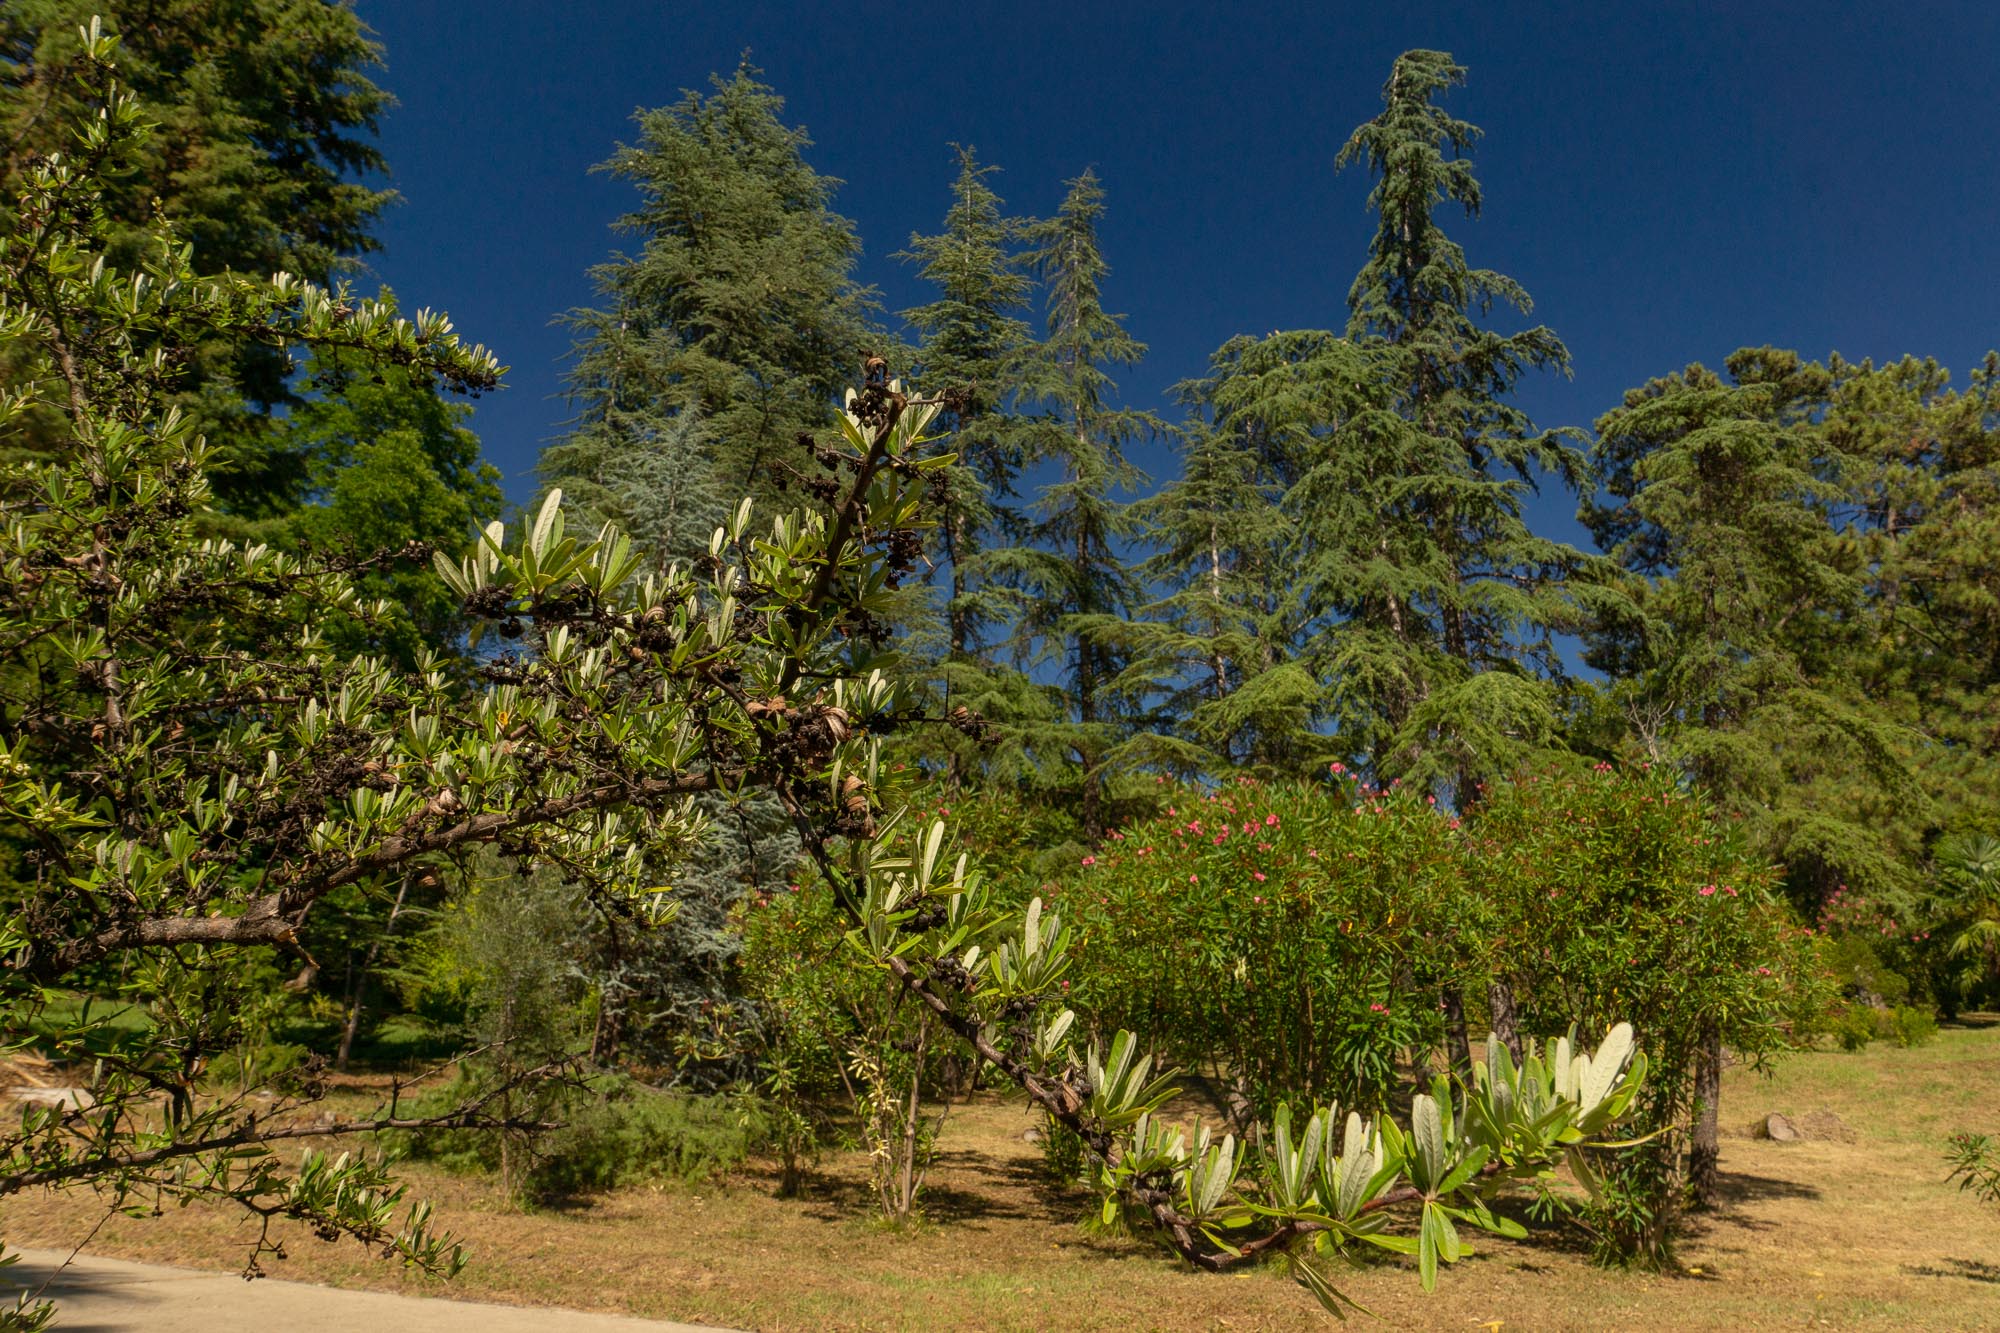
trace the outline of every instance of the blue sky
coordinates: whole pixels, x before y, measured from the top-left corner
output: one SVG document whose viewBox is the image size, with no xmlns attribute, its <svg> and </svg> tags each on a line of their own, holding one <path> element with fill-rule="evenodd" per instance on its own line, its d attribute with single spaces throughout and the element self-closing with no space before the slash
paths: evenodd
<svg viewBox="0 0 2000 1333">
<path fill-rule="evenodd" d="M 1854 358 L 1930 354 L 1962 376 L 2000 337 L 1999 4 L 1420 5 L 920 4 L 915 5 L 357 2 L 388 51 L 383 83 L 400 99 L 381 136 L 403 202 L 390 213 L 370 269 L 408 304 L 441 307 L 512 367 L 508 389 L 481 402 L 474 422 L 516 501 L 532 494 L 534 458 L 567 414 L 558 396 L 567 336 L 550 318 L 592 298 L 585 272 L 618 244 L 608 225 L 633 202 L 629 188 L 588 172 L 630 134 L 633 110 L 668 103 L 749 53 L 814 138 L 813 165 L 846 182 L 838 200 L 866 246 L 860 273 L 893 312 L 927 298 L 892 253 L 942 218 L 956 140 L 1005 169 L 996 184 L 1014 211 L 1052 212 L 1066 179 L 1093 165 L 1109 190 L 1107 299 L 1153 352 L 1122 384 L 1127 403 L 1164 409 L 1163 391 L 1234 334 L 1337 325 L 1369 232 L 1364 176 L 1332 173 L 1332 159 L 1352 126 L 1372 115 L 1393 56 L 1416 45 L 1451 50 L 1471 73 L 1449 106 L 1487 131 L 1477 156 L 1487 204 L 1480 222 L 1447 221 L 1475 263 L 1516 277 L 1573 352 L 1575 377 L 1530 383 L 1520 398 L 1543 425 L 1585 425 L 1643 379 L 1762 342 Z M 1574 539 L 1573 499 L 1549 495 L 1534 507 L 1538 528 Z M 1157 478 L 1173 461 L 1156 452 L 1139 459 Z"/>
</svg>

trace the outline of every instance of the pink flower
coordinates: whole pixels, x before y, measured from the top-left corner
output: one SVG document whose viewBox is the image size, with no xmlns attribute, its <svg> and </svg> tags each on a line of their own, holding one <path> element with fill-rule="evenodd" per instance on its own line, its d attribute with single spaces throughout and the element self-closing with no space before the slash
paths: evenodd
<svg viewBox="0 0 2000 1333">
<path fill-rule="evenodd" d="M 1427 796 L 1427 804 L 1434 807 L 1437 803 L 1437 799 L 1434 794 Z"/>
<path fill-rule="evenodd" d="M 1194 874 L 1190 874 L 1188 882 L 1192 884 L 1198 882 L 1198 876 Z"/>
<path fill-rule="evenodd" d="M 1344 764 L 1336 761 L 1330 764 L 1329 769 L 1330 772 L 1337 775 L 1345 772 Z"/>
<path fill-rule="evenodd" d="M 1268 813 L 1263 822 L 1266 827 L 1278 827 L 1280 823 L 1278 816 L 1274 813 Z"/>
<path fill-rule="evenodd" d="M 1259 896 L 1253 897 L 1253 902 L 1257 904 L 1262 904 L 1264 901 L 1263 897 Z"/>
<path fill-rule="evenodd" d="M 1713 884 L 1702 887 L 1699 891 L 1700 896 L 1712 896 L 1716 891 L 1716 886 Z"/>
<path fill-rule="evenodd" d="M 1386 1014 L 1388 1011 L 1388 1006 L 1378 1002 L 1376 1003 L 1371 1003 L 1370 1008 L 1371 1012 Z"/>
<path fill-rule="evenodd" d="M 1081 861 L 1081 865 L 1087 867 L 1092 866 L 1096 864 L 1096 858 L 1093 856 L 1084 856 Z"/>
<path fill-rule="evenodd" d="M 1770 968 L 1761 966 L 1757 969 L 1758 975 L 1768 976 L 1772 974 Z"/>
<path fill-rule="evenodd" d="M 1307 849 L 1307 858 L 1316 859 L 1319 857 L 1319 852 L 1315 848 L 1311 848 Z"/>
<path fill-rule="evenodd" d="M 1264 882 L 1267 878 L 1265 874 L 1261 872 L 1253 872 L 1253 878 L 1259 882 Z"/>
</svg>

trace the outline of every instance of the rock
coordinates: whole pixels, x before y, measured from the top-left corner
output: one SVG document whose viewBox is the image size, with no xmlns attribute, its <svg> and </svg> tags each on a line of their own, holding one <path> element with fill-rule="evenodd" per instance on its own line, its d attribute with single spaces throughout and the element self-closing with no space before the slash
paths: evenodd
<svg viewBox="0 0 2000 1333">
<path fill-rule="evenodd" d="M 1797 1142 L 1802 1140 L 1803 1136 L 1796 1125 L 1787 1117 L 1778 1113 L 1770 1113 L 1761 1124 L 1762 1132 L 1760 1136 L 1779 1142 Z"/>
<path fill-rule="evenodd" d="M 19 1087 L 7 1090 L 7 1095 L 16 1101 L 33 1105 L 87 1109 L 95 1104 L 95 1099 L 87 1089 L 71 1087 Z"/>
</svg>

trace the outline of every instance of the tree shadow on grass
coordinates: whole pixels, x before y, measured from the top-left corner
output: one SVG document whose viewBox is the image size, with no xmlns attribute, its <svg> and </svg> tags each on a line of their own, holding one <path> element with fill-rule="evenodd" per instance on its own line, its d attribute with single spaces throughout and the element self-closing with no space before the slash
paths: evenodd
<svg viewBox="0 0 2000 1333">
<path fill-rule="evenodd" d="M 1722 1171 L 1718 1180 L 1718 1214 L 1726 1215 L 1730 1209 L 1752 1204 L 1783 1199 L 1819 1200 L 1822 1193 L 1816 1186 L 1782 1178 L 1762 1176 L 1744 1172 Z"/>
<path fill-rule="evenodd" d="M 1913 1275 L 1942 1278 L 1955 1278 L 1985 1284 L 2000 1285 L 2000 1264 L 1980 1260 L 1948 1258 L 1940 1264 L 1902 1265 L 1900 1271 Z"/>
</svg>

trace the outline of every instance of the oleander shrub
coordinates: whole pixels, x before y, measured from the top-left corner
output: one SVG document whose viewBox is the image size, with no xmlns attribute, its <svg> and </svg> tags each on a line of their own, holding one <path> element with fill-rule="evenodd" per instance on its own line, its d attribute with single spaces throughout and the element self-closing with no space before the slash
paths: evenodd
<svg viewBox="0 0 2000 1333">
<path fill-rule="evenodd" d="M 1574 1021 L 1588 1028 L 1611 1014 L 1628 1015 L 1653 1063 L 1634 1123 L 1655 1138 L 1643 1151 L 1606 1155 L 1604 1189 L 1582 1220 L 1595 1229 L 1604 1258 L 1655 1263 L 1666 1260 L 1685 1184 L 1713 1159 L 1713 1111 L 1724 1047 L 1758 1065 L 1820 1026 L 1831 992 L 1813 937 L 1776 893 L 1776 874 L 1751 854 L 1731 821 L 1717 817 L 1704 798 L 1668 773 L 1600 766 L 1589 772 L 1528 773 L 1492 787 L 1466 832 L 1467 875 L 1494 904 L 1496 979 L 1508 986 L 1526 1031 Z"/>
<path fill-rule="evenodd" d="M 1266 784 L 1245 780 L 1209 792 L 1183 787 L 1158 816 L 1118 830 L 1046 892 L 1077 930 L 1078 966 L 1070 1002 L 1094 1027 L 1148 1032 L 1172 1061 L 1241 1082 L 1254 1108 L 1268 1111 L 1282 1092 L 1372 1110 L 1387 1105 L 1409 1062 L 1421 1063 L 1443 1043 L 1440 995 L 1477 971 L 1477 951 L 1466 948 L 1480 905 L 1461 891 L 1455 824 L 1416 792 L 1368 790 L 1339 774 L 1322 782 Z"/>
</svg>

